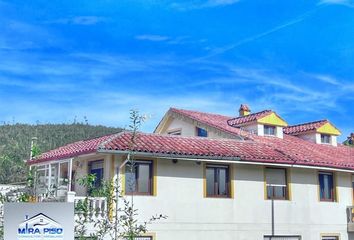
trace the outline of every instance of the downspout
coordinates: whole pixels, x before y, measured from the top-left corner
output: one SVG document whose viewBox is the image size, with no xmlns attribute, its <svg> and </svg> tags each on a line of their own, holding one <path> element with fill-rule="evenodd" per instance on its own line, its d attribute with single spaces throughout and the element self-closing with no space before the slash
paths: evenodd
<svg viewBox="0 0 354 240">
<path fill-rule="evenodd" d="M 118 169 L 116 183 L 116 203 L 115 224 L 115 239 L 118 239 L 118 217 L 119 197 L 120 173 L 123 168 L 130 160 L 130 154 L 129 152 L 125 161 L 119 165 Z"/>
</svg>

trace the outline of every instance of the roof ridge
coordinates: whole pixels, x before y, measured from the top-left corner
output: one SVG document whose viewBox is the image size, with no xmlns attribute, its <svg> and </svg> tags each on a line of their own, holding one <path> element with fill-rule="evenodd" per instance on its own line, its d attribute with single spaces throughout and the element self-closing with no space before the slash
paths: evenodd
<svg viewBox="0 0 354 240">
<path fill-rule="evenodd" d="M 258 114 L 270 112 L 274 112 L 273 110 L 267 109 L 265 110 L 263 110 L 258 112 L 252 113 L 244 116 L 240 116 L 227 120 L 230 121 L 243 118 L 253 116 Z"/>
<path fill-rule="evenodd" d="M 130 131 L 124 130 L 118 133 L 112 134 L 109 138 L 102 142 L 97 146 L 97 149 L 101 149 L 104 148 L 105 145 L 110 142 L 117 137 L 118 137 Z"/>
<path fill-rule="evenodd" d="M 301 124 L 291 125 L 283 128 L 288 128 L 300 126 L 311 124 L 323 122 L 329 122 L 329 120 L 327 119 L 321 119 L 323 120 L 318 120 L 310 122 L 300 123 Z"/>
<path fill-rule="evenodd" d="M 217 116 L 227 117 L 231 117 L 231 118 L 233 117 L 217 113 L 204 112 L 200 111 L 185 109 L 181 109 L 172 107 L 168 110 L 177 111 L 187 111 L 197 113 L 203 114 L 207 114 Z"/>
<path fill-rule="evenodd" d="M 209 137 L 205 138 L 207 137 L 190 136 L 172 135 L 167 134 L 151 133 L 139 132 L 137 133 L 146 136 L 155 136 L 167 138 L 171 138 L 188 139 L 194 139 L 204 141 L 216 140 L 217 141 L 227 141 L 246 142 L 254 142 L 256 141 L 250 140 L 241 140 L 233 138 L 220 138 L 214 137 L 216 138 Z M 128 131 L 127 131 L 124 133 L 132 133 Z M 113 140 L 112 138 L 111 140 Z"/>
</svg>

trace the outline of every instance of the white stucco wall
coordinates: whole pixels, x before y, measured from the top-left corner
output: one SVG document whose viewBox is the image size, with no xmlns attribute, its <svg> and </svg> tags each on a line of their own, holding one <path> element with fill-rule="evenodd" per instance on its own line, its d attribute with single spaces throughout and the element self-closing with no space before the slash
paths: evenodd
<svg viewBox="0 0 354 240">
<path fill-rule="evenodd" d="M 200 127 L 206 129 L 208 132 L 208 137 L 215 138 L 222 138 L 223 136 L 210 128 L 206 128 L 206 127 L 202 125 L 198 125 L 195 121 L 195 123 L 191 123 L 183 121 L 182 119 L 175 118 L 173 119 L 172 119 L 166 130 L 162 131 L 161 134 L 167 134 L 169 131 L 179 129 L 183 130 L 181 132 L 182 137 L 183 136 L 196 136 L 196 127 Z"/>
<path fill-rule="evenodd" d="M 307 134 L 303 134 L 297 135 L 297 136 L 305 140 L 319 144 L 323 144 L 321 142 L 321 134 L 319 133 L 305 133 Z M 336 146 L 337 146 L 337 136 L 331 135 L 330 142 L 331 145 Z"/>
<path fill-rule="evenodd" d="M 203 198 L 203 167 L 194 162 L 184 161 L 173 164 L 170 160 L 159 159 L 157 169 L 157 196 L 134 196 L 134 202 L 141 215 L 141 220 L 148 219 L 151 215 L 162 214 L 169 216 L 167 220 L 162 220 L 158 223 L 150 226 L 150 230 L 156 234 L 157 240 L 176 240 L 182 239 L 195 240 L 199 239 L 212 240 L 216 239 L 223 240 L 240 240 L 263 239 L 263 235 L 270 234 L 271 230 L 271 202 L 264 199 L 264 175 L 262 166 L 236 164 L 234 168 L 234 189 L 235 195 L 233 199 Z M 276 234 L 301 235 L 306 240 L 320 239 L 320 233 L 339 233 L 342 240 L 348 240 L 346 216 L 346 207 L 352 204 L 351 174 L 347 173 L 338 173 L 337 180 L 338 186 L 339 202 L 329 203 L 318 201 L 317 170 L 294 168 L 290 170 L 291 186 L 291 201 L 280 200 L 275 202 L 275 220 Z"/>
</svg>

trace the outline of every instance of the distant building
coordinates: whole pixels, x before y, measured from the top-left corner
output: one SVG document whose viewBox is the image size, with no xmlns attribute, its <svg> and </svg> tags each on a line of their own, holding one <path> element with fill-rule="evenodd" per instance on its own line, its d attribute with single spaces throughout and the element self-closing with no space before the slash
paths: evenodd
<svg viewBox="0 0 354 240">
<path fill-rule="evenodd" d="M 143 239 L 166 240 L 239 240 L 270 239 L 271 231 L 271 199 L 275 200 L 275 239 L 332 240 L 345 240 L 354 239 L 353 211 L 349 206 L 353 206 L 354 166 L 354 149 L 337 143 L 337 138 L 341 133 L 329 120 L 322 120 L 291 126 L 274 111 L 269 110 L 253 113 L 247 105 L 241 105 L 238 116 L 230 116 L 171 108 L 165 115 L 152 134 L 139 133 L 134 150 L 136 164 L 133 172 L 129 172 L 123 167 L 121 184 L 126 195 L 135 194 L 134 204 L 142 215 L 142 219 L 148 219 L 152 214 L 161 213 L 167 215 L 168 219 L 150 226 L 151 232 Z M 33 166 L 37 166 L 41 185 L 39 189 L 42 193 L 55 183 L 58 187 L 56 194 L 58 198 L 75 194 L 77 199 L 86 194 L 86 189 L 76 183 L 74 179 L 89 173 L 95 173 L 98 179 L 111 179 L 117 176 L 119 167 L 126 158 L 131 133 L 123 132 L 118 134 L 73 143 L 47 152 L 28 162 Z"/>
</svg>

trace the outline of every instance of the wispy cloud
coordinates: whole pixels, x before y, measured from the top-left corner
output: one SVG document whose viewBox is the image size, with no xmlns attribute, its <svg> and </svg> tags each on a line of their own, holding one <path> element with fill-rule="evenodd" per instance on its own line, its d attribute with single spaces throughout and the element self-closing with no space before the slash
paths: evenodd
<svg viewBox="0 0 354 240">
<path fill-rule="evenodd" d="M 236 48 L 243 45 L 254 41 L 262 38 L 286 28 L 301 22 L 303 21 L 310 16 L 313 12 L 317 10 L 317 8 L 313 9 L 315 10 L 311 10 L 304 13 L 294 18 L 274 27 L 266 31 L 260 33 L 240 40 L 236 42 L 226 46 L 218 48 L 213 49 L 211 53 L 206 56 L 202 57 L 202 59 L 207 58 L 221 54 Z"/>
<path fill-rule="evenodd" d="M 217 7 L 221 7 L 225 6 L 232 5 L 239 2 L 239 0 L 206 0 L 208 1 L 202 0 L 192 0 L 194 1 L 180 2 L 175 2 L 171 4 L 171 8 L 182 11 L 193 10 L 208 8 Z"/>
<path fill-rule="evenodd" d="M 94 25 L 98 23 L 106 21 L 106 18 L 97 16 L 73 16 L 75 17 L 70 17 L 57 19 L 53 20 L 46 21 L 46 23 L 53 24 L 63 24 L 82 25 Z"/>
<path fill-rule="evenodd" d="M 349 7 L 354 8 L 354 1 L 352 0 L 321 0 L 319 3 L 319 5 L 325 4 L 329 5 L 333 4 L 331 5 L 341 5 Z"/>
<path fill-rule="evenodd" d="M 151 41 L 158 42 L 165 41 L 170 39 L 170 37 L 162 35 L 145 34 L 143 35 L 139 35 L 135 36 L 135 39 L 140 40 Z"/>
</svg>

